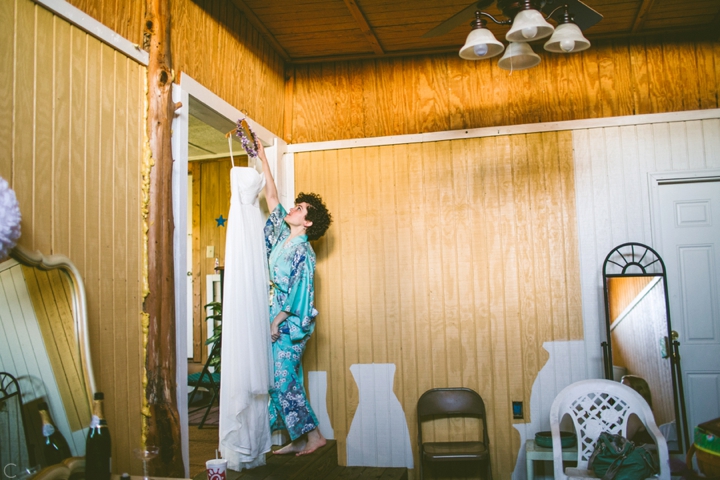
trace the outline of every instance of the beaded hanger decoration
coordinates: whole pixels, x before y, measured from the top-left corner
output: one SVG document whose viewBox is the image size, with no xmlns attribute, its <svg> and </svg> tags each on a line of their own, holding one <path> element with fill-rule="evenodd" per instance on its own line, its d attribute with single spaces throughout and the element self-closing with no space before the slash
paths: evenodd
<svg viewBox="0 0 720 480">
<path fill-rule="evenodd" d="M 236 134 L 240 138 L 242 146 L 249 156 L 253 158 L 258 157 L 258 148 L 257 139 L 254 133 L 245 119 L 238 120 Z"/>
</svg>

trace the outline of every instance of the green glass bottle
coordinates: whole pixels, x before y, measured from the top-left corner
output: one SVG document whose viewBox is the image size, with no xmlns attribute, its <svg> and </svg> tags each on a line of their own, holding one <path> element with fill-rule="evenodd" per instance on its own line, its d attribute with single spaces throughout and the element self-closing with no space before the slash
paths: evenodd
<svg viewBox="0 0 720 480">
<path fill-rule="evenodd" d="M 48 408 L 47 402 L 43 402 L 38 405 L 38 408 L 42 423 L 42 433 L 44 438 L 43 453 L 46 466 L 53 465 L 59 463 L 63 460 L 72 456 L 68 443 L 61 433 L 57 430 L 52 421 Z"/>
<path fill-rule="evenodd" d="M 111 438 L 109 429 L 103 413 L 103 407 L 104 395 L 100 391 L 94 394 L 93 410 L 93 414 L 90 427 L 86 441 L 86 463 L 85 474 L 86 478 L 96 480 L 109 480 L 111 476 Z"/>
</svg>

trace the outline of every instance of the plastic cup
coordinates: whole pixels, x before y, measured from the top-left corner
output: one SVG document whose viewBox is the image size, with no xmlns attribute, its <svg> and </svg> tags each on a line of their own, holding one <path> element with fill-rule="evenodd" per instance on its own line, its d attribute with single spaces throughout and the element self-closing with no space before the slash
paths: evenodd
<svg viewBox="0 0 720 480">
<path fill-rule="evenodd" d="M 208 480 L 226 480 L 227 460 L 225 459 L 213 459 L 206 461 L 206 466 L 207 476 Z"/>
</svg>

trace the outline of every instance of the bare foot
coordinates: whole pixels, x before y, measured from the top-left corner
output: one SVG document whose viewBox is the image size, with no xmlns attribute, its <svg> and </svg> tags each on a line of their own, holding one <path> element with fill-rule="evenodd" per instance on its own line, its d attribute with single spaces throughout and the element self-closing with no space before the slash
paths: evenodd
<svg viewBox="0 0 720 480">
<path fill-rule="evenodd" d="M 304 448 L 295 455 L 297 456 L 306 455 L 312 453 L 318 449 L 322 447 L 327 443 L 325 438 L 323 437 L 318 428 L 308 433 L 308 439 L 307 443 Z"/>
<path fill-rule="evenodd" d="M 281 448 L 272 452 L 277 455 L 292 454 L 290 453 L 300 454 L 306 446 L 306 441 L 296 440 Z"/>
</svg>

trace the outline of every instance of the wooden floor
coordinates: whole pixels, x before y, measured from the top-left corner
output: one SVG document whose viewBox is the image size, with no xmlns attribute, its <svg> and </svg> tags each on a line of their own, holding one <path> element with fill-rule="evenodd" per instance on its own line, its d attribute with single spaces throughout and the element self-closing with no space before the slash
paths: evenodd
<svg viewBox="0 0 720 480">
<path fill-rule="evenodd" d="M 329 440 L 327 445 L 311 455 L 296 457 L 292 455 L 267 455 L 267 465 L 242 472 L 228 471 L 227 480 L 241 479 L 246 480 L 318 480 L 325 479 L 368 480 L 372 479 L 385 480 L 407 480 L 408 476 L 407 469 L 403 468 L 345 467 L 338 466 L 336 441 Z M 190 475 L 193 480 L 206 480 L 204 461 L 215 457 L 215 450 L 218 444 L 218 428 L 209 426 L 199 430 L 196 426 L 191 426 L 189 430 L 190 444 Z"/>
</svg>

